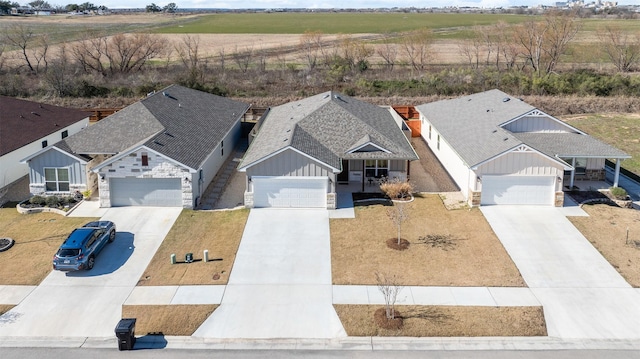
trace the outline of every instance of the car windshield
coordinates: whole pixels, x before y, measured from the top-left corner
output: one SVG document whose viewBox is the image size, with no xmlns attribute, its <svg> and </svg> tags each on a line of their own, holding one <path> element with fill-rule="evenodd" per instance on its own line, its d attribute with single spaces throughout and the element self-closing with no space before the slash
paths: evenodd
<svg viewBox="0 0 640 359">
<path fill-rule="evenodd" d="M 79 255 L 80 253 L 80 249 L 71 249 L 68 248 L 64 249 L 60 249 L 58 253 L 58 256 L 61 257 L 74 257 Z"/>
</svg>

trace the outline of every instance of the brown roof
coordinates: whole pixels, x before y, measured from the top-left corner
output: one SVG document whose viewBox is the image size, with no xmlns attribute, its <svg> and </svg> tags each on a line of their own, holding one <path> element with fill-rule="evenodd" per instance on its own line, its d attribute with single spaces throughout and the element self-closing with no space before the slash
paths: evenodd
<svg viewBox="0 0 640 359">
<path fill-rule="evenodd" d="M 4 155 L 28 144 L 38 140 L 65 127 L 89 117 L 89 114 L 83 111 L 50 105 L 24 100 L 4 96 L 0 96 L 0 156 Z"/>
</svg>

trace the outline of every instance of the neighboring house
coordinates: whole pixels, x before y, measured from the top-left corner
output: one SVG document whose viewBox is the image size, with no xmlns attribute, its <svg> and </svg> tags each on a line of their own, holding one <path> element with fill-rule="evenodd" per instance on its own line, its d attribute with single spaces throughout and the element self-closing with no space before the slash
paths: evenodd
<svg viewBox="0 0 640 359">
<path fill-rule="evenodd" d="M 308 98 L 268 109 L 258 123 L 257 133 L 238 168 L 247 175 L 247 189 L 245 193 L 245 207 L 301 207 L 336 208 L 336 184 L 354 182 L 364 185 L 366 181 L 384 178 L 406 179 L 409 172 L 409 161 L 419 159 L 402 130 L 403 122 L 398 114 L 394 117 L 392 108 L 384 108 L 367 103 L 333 92 L 326 92 Z"/>
<path fill-rule="evenodd" d="M 484 92 L 451 100 L 444 100 L 417 106 L 422 123 L 422 135 L 431 149 L 458 185 L 470 205 L 510 204 L 563 205 L 564 197 L 563 188 L 572 188 L 579 179 L 605 181 L 605 159 L 616 160 L 615 187 L 617 183 L 621 160 L 631 157 L 625 153 L 604 143 L 520 100 L 498 90 Z"/>
<path fill-rule="evenodd" d="M 8 188 L 29 174 L 29 167 L 20 160 L 44 148 L 49 148 L 55 143 L 78 132 L 87 126 L 89 122 L 89 114 L 83 111 L 18 99 L 10 97 L 0 96 L 0 189 Z M 24 199 L 28 194 L 26 180 L 20 188 L 12 188 L 7 197 L 17 195 L 21 198 L 9 198 L 13 200 Z"/>
<path fill-rule="evenodd" d="M 175 206 L 190 208 L 197 206 L 200 197 L 234 148 L 241 135 L 241 119 L 250 105 L 176 85 L 172 85 L 109 116 L 81 132 L 24 159 L 30 166 L 31 193 L 65 193 L 88 190 L 98 193 L 101 207 L 124 206 Z"/>
</svg>

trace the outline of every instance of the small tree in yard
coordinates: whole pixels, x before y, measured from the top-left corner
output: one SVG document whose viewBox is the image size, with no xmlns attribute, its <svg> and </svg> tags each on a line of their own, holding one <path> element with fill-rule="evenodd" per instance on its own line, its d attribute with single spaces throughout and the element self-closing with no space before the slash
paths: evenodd
<svg viewBox="0 0 640 359">
<path fill-rule="evenodd" d="M 409 216 L 406 210 L 406 204 L 402 202 L 395 202 L 393 208 L 388 209 L 387 213 L 392 222 L 396 225 L 397 231 L 397 244 L 400 248 L 401 244 L 401 235 L 402 223 L 407 220 Z"/>
<path fill-rule="evenodd" d="M 375 272 L 377 286 L 381 293 L 383 294 L 385 302 L 385 313 L 387 321 L 390 321 L 396 319 L 395 303 L 396 303 L 398 295 L 403 288 L 398 282 L 399 280 L 396 274 L 392 275 L 387 273 Z"/>
</svg>

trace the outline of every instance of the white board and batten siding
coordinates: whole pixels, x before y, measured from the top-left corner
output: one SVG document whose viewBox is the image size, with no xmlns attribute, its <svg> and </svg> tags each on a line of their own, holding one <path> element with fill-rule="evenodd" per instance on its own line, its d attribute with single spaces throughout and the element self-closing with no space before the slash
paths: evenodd
<svg viewBox="0 0 640 359">
<path fill-rule="evenodd" d="M 546 115 L 537 116 L 529 115 L 521 118 L 505 125 L 505 129 L 514 133 L 525 132 L 556 132 L 554 133 L 563 132 L 574 132 L 570 128 Z"/>
<path fill-rule="evenodd" d="M 291 176 L 277 177 L 271 177 L 253 176 L 252 180 L 254 192 L 254 207 L 259 208 L 273 207 L 280 208 L 326 208 L 327 204 L 328 177 L 295 177 Z"/>
</svg>

